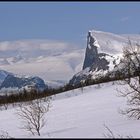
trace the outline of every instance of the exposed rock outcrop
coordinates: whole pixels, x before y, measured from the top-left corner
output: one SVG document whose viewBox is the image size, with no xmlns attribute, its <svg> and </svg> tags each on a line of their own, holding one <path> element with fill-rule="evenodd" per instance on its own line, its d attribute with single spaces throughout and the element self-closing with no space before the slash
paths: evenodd
<svg viewBox="0 0 140 140">
<path fill-rule="evenodd" d="M 83 70 L 88 67 L 91 67 L 92 64 L 97 61 L 98 56 L 98 52 L 97 47 L 99 47 L 98 43 L 96 39 L 92 37 L 90 30 L 88 33 L 87 40 L 87 46 L 86 51 L 85 58 L 83 66 Z"/>
</svg>

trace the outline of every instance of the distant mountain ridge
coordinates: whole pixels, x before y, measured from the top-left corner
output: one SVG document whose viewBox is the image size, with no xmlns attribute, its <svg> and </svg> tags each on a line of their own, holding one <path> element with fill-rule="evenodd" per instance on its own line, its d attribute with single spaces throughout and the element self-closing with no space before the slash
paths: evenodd
<svg viewBox="0 0 140 140">
<path fill-rule="evenodd" d="M 19 76 L 5 71 L 1 70 L 0 71 L 0 82 L 1 80 L 0 86 L 0 90 L 4 88 L 4 89 L 13 88 L 21 89 L 23 88 L 27 89 L 31 87 L 36 89 L 40 91 L 41 91 L 48 88 L 49 87 L 45 84 L 44 80 L 36 76 L 35 77 L 23 76 Z"/>
</svg>

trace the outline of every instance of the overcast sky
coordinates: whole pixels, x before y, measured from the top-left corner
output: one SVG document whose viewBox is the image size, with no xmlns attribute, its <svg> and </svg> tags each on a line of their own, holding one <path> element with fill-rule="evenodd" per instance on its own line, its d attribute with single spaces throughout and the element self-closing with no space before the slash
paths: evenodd
<svg viewBox="0 0 140 140">
<path fill-rule="evenodd" d="M 74 43 L 80 43 L 84 42 L 84 39 L 88 31 L 92 29 L 110 32 L 120 34 L 136 34 L 140 33 L 140 2 L 0 2 L 0 41 L 8 40 L 7 41 L 13 40 L 26 39 L 44 39 L 57 40 L 69 42 Z"/>
</svg>

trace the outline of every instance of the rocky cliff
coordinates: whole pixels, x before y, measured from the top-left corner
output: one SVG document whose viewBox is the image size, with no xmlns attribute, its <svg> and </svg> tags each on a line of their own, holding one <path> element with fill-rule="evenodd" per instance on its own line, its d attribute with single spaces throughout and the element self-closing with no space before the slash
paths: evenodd
<svg viewBox="0 0 140 140">
<path fill-rule="evenodd" d="M 100 42 L 98 42 L 98 41 L 94 35 L 94 31 L 89 31 L 87 37 L 87 44 L 85 56 L 84 63 L 83 62 L 83 67 L 82 71 L 81 71 L 73 76 L 69 83 L 72 85 L 78 84 L 80 81 L 85 80 L 88 78 L 94 78 L 98 76 L 99 75 L 103 75 L 110 71 L 112 71 L 116 65 L 119 61 L 117 60 L 121 59 L 116 55 L 114 56 L 113 54 L 109 53 L 107 53 L 101 52 L 103 46 L 100 46 Z"/>
</svg>

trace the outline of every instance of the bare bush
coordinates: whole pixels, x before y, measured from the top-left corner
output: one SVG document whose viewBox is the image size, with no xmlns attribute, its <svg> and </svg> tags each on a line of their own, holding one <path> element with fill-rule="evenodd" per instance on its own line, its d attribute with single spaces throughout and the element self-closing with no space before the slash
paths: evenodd
<svg viewBox="0 0 140 140">
<path fill-rule="evenodd" d="M 22 103 L 20 106 L 17 110 L 17 113 L 21 120 L 22 120 L 23 124 L 22 128 L 21 126 L 20 128 L 25 130 L 29 132 L 33 135 L 38 134 L 40 137 L 40 130 L 45 126 L 46 122 L 45 114 L 49 111 L 50 105 L 50 99 L 49 97 L 44 100 L 47 102 L 43 103 L 41 99 L 37 99 L 33 101 L 30 101 L 30 104 L 28 106 L 24 106 Z"/>
<path fill-rule="evenodd" d="M 123 85 L 124 84 L 127 85 L 127 89 L 126 87 L 125 91 L 120 91 L 122 97 L 126 97 L 127 99 L 127 104 L 130 106 L 124 110 L 121 111 L 121 113 L 128 116 L 129 117 L 133 117 L 137 119 L 140 119 L 140 45 L 136 44 L 132 44 L 131 40 L 130 42 L 129 40 L 129 46 L 125 48 L 124 49 L 123 54 L 124 58 L 122 62 L 124 70 L 123 74 L 127 77 L 122 80 Z"/>
<path fill-rule="evenodd" d="M 0 137 L 1 139 L 14 138 L 12 137 L 11 137 L 7 131 L 5 131 L 1 130 L 0 133 Z"/>
</svg>

